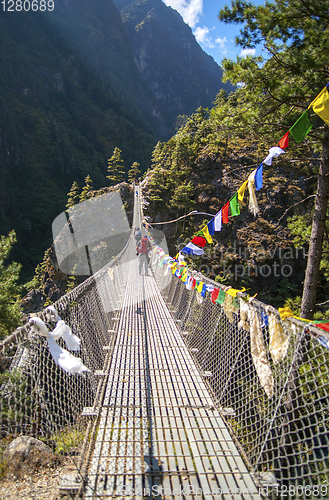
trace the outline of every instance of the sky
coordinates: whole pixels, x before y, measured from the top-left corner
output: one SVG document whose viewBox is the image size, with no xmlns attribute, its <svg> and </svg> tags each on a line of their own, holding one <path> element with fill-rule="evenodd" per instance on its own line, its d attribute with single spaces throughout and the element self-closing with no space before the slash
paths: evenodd
<svg viewBox="0 0 329 500">
<path fill-rule="evenodd" d="M 218 14 L 220 9 L 227 5 L 231 4 L 231 0 L 163 0 L 165 4 L 178 11 L 182 16 L 184 20 L 191 28 L 198 42 L 204 51 L 212 56 L 219 65 L 224 58 L 236 60 L 236 56 L 257 55 L 260 53 L 260 49 L 243 49 L 239 46 L 235 45 L 235 38 L 239 33 L 241 25 L 229 24 L 218 21 Z M 258 4 L 264 3 L 264 0 L 254 0 L 253 3 Z"/>
</svg>

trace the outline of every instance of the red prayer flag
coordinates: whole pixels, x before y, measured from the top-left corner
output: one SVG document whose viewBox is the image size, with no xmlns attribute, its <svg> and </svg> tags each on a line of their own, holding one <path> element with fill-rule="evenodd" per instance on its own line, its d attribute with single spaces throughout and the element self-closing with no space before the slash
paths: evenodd
<svg viewBox="0 0 329 500">
<path fill-rule="evenodd" d="M 219 293 L 219 289 L 215 288 L 214 289 L 211 293 L 211 299 L 214 304 L 215 302 L 218 297 Z"/>
<path fill-rule="evenodd" d="M 192 280 L 192 289 L 194 290 L 196 284 L 196 280 L 194 277 Z"/>
<path fill-rule="evenodd" d="M 190 241 L 194 244 L 202 248 L 205 247 L 206 243 L 206 239 L 204 237 L 200 236 L 196 236 Z"/>
<path fill-rule="evenodd" d="M 329 332 L 329 323 L 318 323 L 314 322 L 316 325 L 318 327 Z"/>
<path fill-rule="evenodd" d="M 228 212 L 230 201 L 228 201 L 224 206 L 222 209 L 222 222 L 224 223 L 228 223 L 229 221 L 228 216 Z"/>
<path fill-rule="evenodd" d="M 277 145 L 283 149 L 287 148 L 289 144 L 289 130 L 281 139 Z"/>
</svg>

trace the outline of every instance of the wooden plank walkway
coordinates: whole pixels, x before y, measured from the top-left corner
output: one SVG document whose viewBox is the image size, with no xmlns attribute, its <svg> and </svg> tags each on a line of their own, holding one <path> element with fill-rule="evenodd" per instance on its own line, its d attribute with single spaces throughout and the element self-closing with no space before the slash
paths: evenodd
<svg viewBox="0 0 329 500">
<path fill-rule="evenodd" d="M 130 276 L 127 286 L 123 291 L 123 307 L 119 318 L 117 334 L 92 462 L 89 472 L 85 498 L 147 499 L 158 498 L 261 500 L 261 496 L 238 451 L 219 413 L 215 408 L 206 386 L 194 363 L 192 358 L 158 289 L 153 277 L 138 276 L 138 259 L 131 261 Z"/>
</svg>

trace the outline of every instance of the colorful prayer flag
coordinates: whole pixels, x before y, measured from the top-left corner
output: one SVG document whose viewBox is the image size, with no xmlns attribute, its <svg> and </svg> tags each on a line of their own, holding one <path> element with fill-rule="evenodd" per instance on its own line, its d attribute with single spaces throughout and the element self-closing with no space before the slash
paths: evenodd
<svg viewBox="0 0 329 500">
<path fill-rule="evenodd" d="M 308 108 L 312 107 L 314 112 L 320 116 L 323 121 L 328 125 L 329 125 L 329 93 L 327 87 L 324 87 L 324 88 L 320 93 L 313 101 Z"/>
<path fill-rule="evenodd" d="M 278 311 L 282 320 L 283 320 L 289 317 L 293 316 L 293 314 L 292 310 L 288 307 L 284 307 L 282 308 L 278 308 Z"/>
<path fill-rule="evenodd" d="M 210 235 L 213 236 L 215 231 L 214 218 L 208 223 L 208 230 Z"/>
<path fill-rule="evenodd" d="M 256 214 L 260 211 L 258 205 L 255 192 L 254 185 L 254 178 L 256 173 L 256 169 L 249 175 L 248 180 L 249 200 L 249 209 L 256 217 Z"/>
<path fill-rule="evenodd" d="M 186 288 L 187 290 L 191 290 L 192 288 L 193 277 L 192 276 L 188 276 L 186 284 Z"/>
<path fill-rule="evenodd" d="M 211 300 L 214 304 L 215 303 L 217 298 L 218 298 L 219 290 L 220 289 L 215 288 L 214 289 L 211 293 Z"/>
<path fill-rule="evenodd" d="M 324 320 L 320 321 L 322 320 L 313 320 L 312 322 L 318 327 L 323 329 L 327 331 L 328 333 L 329 331 L 329 323 L 327 322 L 322 321 Z"/>
<path fill-rule="evenodd" d="M 228 213 L 229 206 L 230 202 L 228 201 L 224 206 L 222 209 L 222 221 L 223 223 L 227 223 L 229 222 Z"/>
<path fill-rule="evenodd" d="M 289 145 L 289 130 L 281 139 L 278 144 L 279 147 L 283 149 L 287 148 Z"/>
<path fill-rule="evenodd" d="M 262 188 L 263 186 L 262 178 L 263 170 L 263 164 L 261 164 L 257 169 L 255 173 L 254 182 L 256 191 Z"/>
<path fill-rule="evenodd" d="M 272 159 L 275 157 L 277 157 L 283 153 L 285 153 L 285 151 L 279 147 L 277 146 L 276 146 L 269 149 L 269 155 L 265 158 L 266 159 L 262 162 L 269 166 L 273 165 L 272 164 Z"/>
<path fill-rule="evenodd" d="M 203 235 L 206 239 L 209 244 L 212 244 L 213 242 L 213 241 L 208 229 L 208 228 L 207 224 L 202 230 L 202 233 Z"/>
<path fill-rule="evenodd" d="M 181 251 L 181 253 L 188 255 L 194 255 L 198 256 L 203 255 L 204 251 L 204 250 L 195 245 L 191 242 L 190 241 Z"/>
<path fill-rule="evenodd" d="M 241 201 L 243 200 L 245 191 L 248 183 L 248 180 L 246 180 L 241 186 L 238 190 L 238 200 Z"/>
<path fill-rule="evenodd" d="M 238 201 L 238 193 L 236 193 L 232 199 L 231 197 L 230 204 L 231 215 L 234 216 L 240 215 L 240 209 Z"/>
<path fill-rule="evenodd" d="M 218 296 L 216 300 L 215 301 L 216 303 L 221 305 L 222 304 L 223 304 L 226 298 L 226 294 L 223 290 L 219 290 Z"/>
<path fill-rule="evenodd" d="M 214 219 L 214 228 L 216 232 L 217 232 L 221 231 L 222 227 L 222 210 L 220 210 L 216 215 Z"/>
<path fill-rule="evenodd" d="M 194 244 L 202 248 L 204 248 L 206 244 L 206 238 L 202 236 L 196 236 L 190 241 Z"/>
<path fill-rule="evenodd" d="M 301 142 L 307 135 L 310 131 L 312 129 L 312 125 L 309 120 L 308 117 L 308 111 L 306 110 L 299 118 L 295 123 L 290 129 L 290 133 L 294 138 L 297 143 Z"/>
<path fill-rule="evenodd" d="M 326 338 L 322 336 L 320 337 L 318 337 L 317 340 L 322 346 L 329 350 L 329 339 Z"/>
<path fill-rule="evenodd" d="M 230 288 L 226 290 L 226 292 L 227 294 L 233 296 L 231 297 L 236 297 L 237 293 L 242 293 L 246 291 L 246 288 L 244 287 L 241 288 L 243 289 L 236 289 Z"/>
<path fill-rule="evenodd" d="M 180 278 L 181 278 L 181 281 L 185 284 L 187 283 L 188 277 L 187 273 L 183 273 Z"/>
</svg>

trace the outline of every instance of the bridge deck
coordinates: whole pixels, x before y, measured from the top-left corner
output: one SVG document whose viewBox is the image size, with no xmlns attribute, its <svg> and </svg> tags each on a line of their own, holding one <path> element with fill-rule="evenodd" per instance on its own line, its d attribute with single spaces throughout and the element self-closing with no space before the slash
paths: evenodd
<svg viewBox="0 0 329 500">
<path fill-rule="evenodd" d="M 88 475 L 88 484 L 84 498 L 175 498 L 198 499 L 202 498 L 260 500 L 260 495 L 218 411 L 214 409 L 210 394 L 181 337 L 153 277 L 139 276 L 136 260 L 131 262 L 130 277 L 126 288 L 121 291 L 123 295 L 123 305 L 118 323 L 118 329 L 92 462 Z"/>
</svg>

